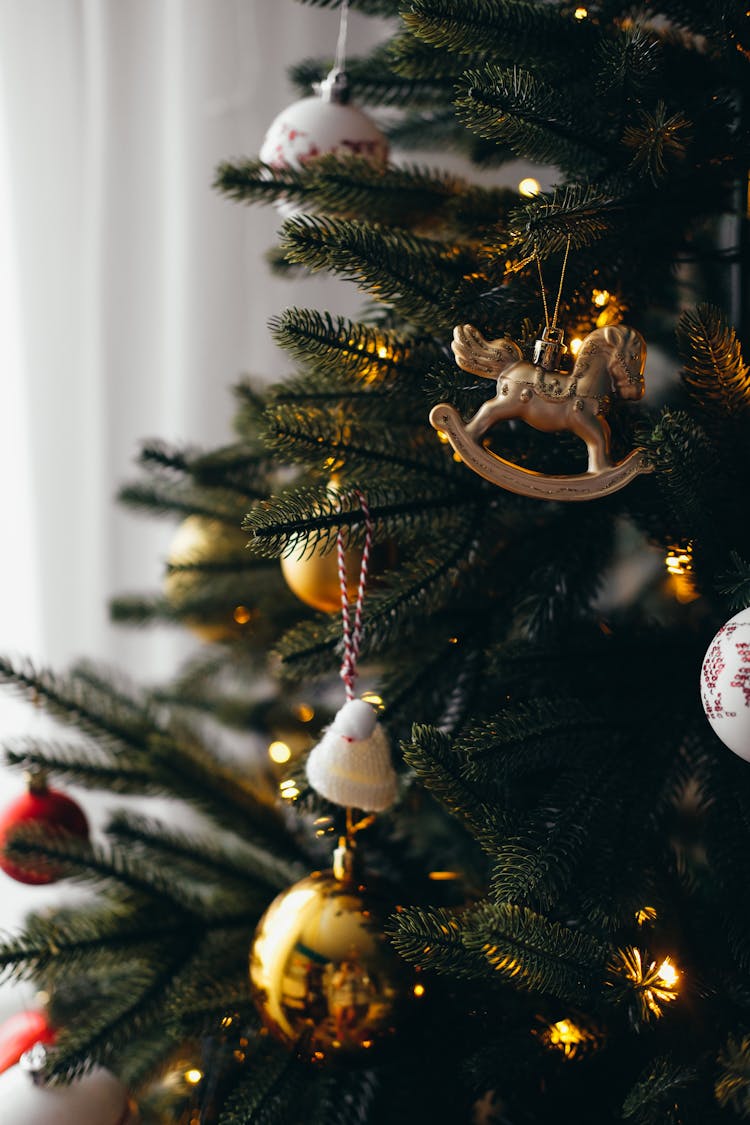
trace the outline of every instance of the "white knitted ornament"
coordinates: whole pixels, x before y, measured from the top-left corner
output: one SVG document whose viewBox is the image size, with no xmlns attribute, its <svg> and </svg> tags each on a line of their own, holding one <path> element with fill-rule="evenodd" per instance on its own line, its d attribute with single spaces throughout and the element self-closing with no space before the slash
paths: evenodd
<svg viewBox="0 0 750 1125">
<path fill-rule="evenodd" d="M 392 805 L 396 797 L 396 773 L 392 764 L 389 742 L 382 726 L 378 723 L 376 710 L 364 700 L 354 699 L 345 703 L 310 754 L 307 763 L 307 777 L 312 788 L 328 801 L 343 807 L 351 807 L 370 812 L 380 812 Z"/>
</svg>

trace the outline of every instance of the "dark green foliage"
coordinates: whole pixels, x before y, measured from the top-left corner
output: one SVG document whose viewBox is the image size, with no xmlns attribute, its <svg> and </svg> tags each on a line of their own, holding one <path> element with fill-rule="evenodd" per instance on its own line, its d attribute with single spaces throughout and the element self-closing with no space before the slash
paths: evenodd
<svg viewBox="0 0 750 1125">
<path fill-rule="evenodd" d="M 306 162 L 303 169 L 278 172 L 258 161 L 221 165 L 216 184 L 229 196 L 241 202 L 258 202 L 288 199 L 300 203 L 305 210 L 323 211 L 328 215 L 355 218 L 418 230 L 434 231 L 436 227 L 461 231 L 476 242 L 481 238 L 482 227 L 493 226 L 501 220 L 516 197 L 507 189 L 484 189 L 472 186 L 457 176 L 435 173 L 416 166 L 381 167 L 362 157 L 328 154 Z"/>
<path fill-rule="evenodd" d="M 171 681 L 145 692 L 87 663 L 63 677 L 0 661 L 0 678 L 78 733 L 17 738 L 4 747 L 7 761 L 95 791 L 172 798 L 178 819 L 168 825 L 135 811 L 115 811 L 93 844 L 29 827 L 5 844 L 9 857 L 51 867 L 94 892 L 81 906 L 38 914 L 0 946 L 0 969 L 52 992 L 65 1030 L 49 1065 L 61 1079 L 102 1061 L 140 1089 L 146 1125 L 185 1120 L 187 1098 L 154 1103 L 152 1081 L 201 1043 L 204 1073 L 193 1111 L 212 1125 L 467 1125 L 486 1112 L 505 1125 L 708 1125 L 750 1114 L 750 943 L 747 913 L 750 799 L 748 764 L 722 747 L 700 712 L 698 678 L 707 643 L 729 615 L 750 604 L 750 525 L 747 519 L 750 381 L 740 338 L 723 307 L 748 303 L 741 209 L 750 149 L 744 106 L 750 93 L 746 5 L 730 0 L 599 1 L 584 5 L 534 0 L 351 0 L 355 11 L 400 18 L 370 55 L 347 62 L 354 102 L 388 107 L 386 131 L 398 147 L 454 149 L 485 167 L 484 184 L 394 155 L 387 167 L 328 152 L 296 169 L 270 168 L 250 154 L 219 166 L 215 185 L 233 201 L 298 204 L 268 260 L 285 279 L 322 271 L 353 281 L 368 302 L 354 318 L 293 306 L 269 325 L 295 369 L 279 384 L 238 383 L 234 439 L 216 451 L 146 442 L 122 501 L 147 513 L 211 518 L 213 550 L 169 562 L 163 593 L 117 597 L 112 616 L 135 625 L 161 621 L 220 629 L 221 643 L 204 646 Z M 358 836 L 367 871 L 385 882 L 390 937 L 421 982 L 393 1050 L 366 1056 L 367 1068 L 312 1067 L 261 1030 L 246 971 L 253 930 L 272 898 L 312 868 L 325 867 L 346 816 L 309 789 L 304 755 L 340 705 L 341 618 L 306 610 L 286 589 L 277 557 L 361 548 L 366 534 L 358 491 L 366 493 L 379 554 L 362 612 L 362 685 L 377 690 L 398 776 L 398 802 Z M 559 316 L 568 340 L 621 317 L 662 348 L 660 387 L 647 365 L 648 403 L 610 409 L 615 460 L 640 443 L 654 470 L 615 495 L 581 504 L 547 503 L 500 490 L 458 461 L 427 422 L 433 404 L 450 400 L 467 421 L 494 386 L 457 368 L 449 345 L 455 324 L 473 323 L 490 339 L 509 334 L 530 354 L 543 315 L 534 251 L 553 293 L 567 244 L 571 249 Z M 544 435 L 514 419 L 487 435 L 493 452 L 536 473 L 582 473 L 585 450 L 570 434 Z M 517 157 L 547 164 L 544 192 L 526 201 L 490 171 Z M 282 986 L 292 1008 L 305 990 L 303 942 Z M 662 568 L 665 552 L 688 558 L 694 600 Z M 331 59 L 301 61 L 291 75 L 304 90 L 328 71 Z M 265 755 L 271 738 L 288 740 L 293 758 L 278 769 Z M 275 802 L 280 779 L 296 781 L 298 798 Z M 673 988 L 661 974 L 668 955 L 680 973 Z M 231 728 L 233 754 L 224 754 L 221 727 Z"/>
<path fill-rule="evenodd" d="M 686 1087 L 695 1081 L 695 1074 L 693 1070 L 666 1057 L 662 1057 L 655 1060 L 636 1086 L 630 1092 L 623 1106 L 623 1118 L 638 1125 L 660 1125 L 667 1122 L 677 1123 L 682 1119 L 679 1103 Z"/>
<path fill-rule="evenodd" d="M 564 168 L 585 166 L 595 172 L 602 170 L 607 149 L 605 136 L 599 135 L 593 121 L 575 97 L 518 68 L 506 69 L 492 64 L 483 69 L 466 72 L 461 79 L 456 105 L 460 119 L 468 128 L 485 138 L 508 145 L 517 156 L 536 162 L 549 162 L 553 159 Z"/>
<path fill-rule="evenodd" d="M 353 95 L 357 101 L 369 105 L 396 106 L 413 106 L 432 105 L 436 100 L 450 102 L 452 91 L 452 83 L 449 76 L 431 72 L 423 78 L 417 75 L 398 73 L 393 63 L 391 43 L 387 43 L 377 47 L 367 58 L 356 58 L 347 61 L 347 71 Z M 290 77 L 302 95 L 309 94 L 311 87 L 329 72 L 333 59 L 307 59 L 290 68 Z"/>
<path fill-rule="evenodd" d="M 718 1059 L 720 1070 L 716 1080 L 715 1089 L 716 1099 L 720 1106 L 732 1108 L 739 1117 L 746 1118 L 750 1110 L 750 1040 L 746 1035 L 741 1038 L 730 1036 L 721 1051 Z"/>
<path fill-rule="evenodd" d="M 476 254 L 449 243 L 441 243 L 433 239 L 420 239 L 402 230 L 387 230 L 363 222 L 300 216 L 286 221 L 283 230 L 283 245 L 289 261 L 301 263 L 313 271 L 326 269 L 354 282 L 364 291 L 391 306 L 402 318 L 433 331 L 441 327 L 447 332 L 454 323 L 473 319 L 483 320 L 480 282 L 487 286 L 489 262 L 480 263 Z"/>
<path fill-rule="evenodd" d="M 448 48 L 451 53 L 465 54 L 478 53 L 511 59 L 533 55 L 543 56 L 552 44 L 564 50 L 589 47 L 593 37 L 589 26 L 561 15 L 555 6 L 521 0 L 464 0 L 459 7 L 449 0 L 414 0 L 403 16 L 406 26 L 412 34 L 434 47 Z"/>
<path fill-rule="evenodd" d="M 720 309 L 710 305 L 700 305 L 695 309 L 684 312 L 676 329 L 683 363 L 683 378 L 691 398 L 704 417 L 718 415 L 722 422 L 739 423 L 750 406 L 750 373 L 743 359 L 740 343 L 735 332 Z"/>
</svg>

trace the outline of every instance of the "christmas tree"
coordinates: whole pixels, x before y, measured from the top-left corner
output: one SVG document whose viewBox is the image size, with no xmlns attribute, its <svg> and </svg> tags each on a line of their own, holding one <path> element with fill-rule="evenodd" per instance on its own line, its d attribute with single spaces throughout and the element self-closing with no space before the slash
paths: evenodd
<svg viewBox="0 0 750 1125">
<path fill-rule="evenodd" d="M 516 157 L 554 167 L 555 188 L 528 194 L 385 158 L 385 141 L 366 118 L 355 144 L 314 136 L 300 159 L 288 128 L 262 155 L 223 164 L 216 186 L 235 202 L 275 204 L 286 216 L 271 268 L 299 275 L 322 269 L 352 281 L 366 297 L 359 321 L 294 306 L 270 325 L 296 371 L 270 391 L 238 385 L 235 440 L 217 451 L 144 446 L 141 479 L 122 492 L 126 503 L 185 518 L 162 596 L 118 599 L 114 616 L 125 621 L 182 620 L 208 642 L 167 688 L 140 689 L 87 664 L 64 676 L 1 662 L 0 676 L 77 732 L 73 740 L 24 739 L 5 756 L 34 775 L 39 801 L 49 800 L 49 778 L 121 794 L 166 794 L 200 814 L 200 826 L 180 830 L 125 810 L 97 842 L 68 813 L 27 811 L 4 828 L 4 867 L 39 881 L 66 877 L 96 888 L 86 902 L 37 915 L 0 949 L 6 972 L 49 991 L 57 1037 L 43 1064 L 51 1084 L 106 1067 L 140 1099 L 143 1121 L 239 1124 L 450 1122 L 700 1123 L 750 1116 L 750 919 L 746 908 L 750 823 L 747 645 L 715 642 L 706 667 L 708 718 L 701 707 L 700 665 L 720 625 L 750 604 L 750 535 L 745 491 L 750 460 L 750 379 L 740 343 L 750 324 L 747 201 L 750 26 L 737 0 L 573 3 L 507 0 L 351 0 L 360 13 L 393 17 L 393 35 L 367 58 L 324 60 L 302 61 L 293 73 L 302 98 L 323 81 L 313 108 L 387 107 L 391 146 L 457 150 L 490 172 Z M 272 733 L 276 767 L 226 760 L 214 752 L 213 724 Z M 361 807 L 330 786 L 347 744 L 368 750 L 360 785 Z M 370 710 L 350 728 L 331 717 L 354 692 L 357 654 L 368 675 Z M 660 349 L 667 376 L 651 386 L 641 338 Z M 337 612 L 341 563 L 348 571 L 350 616 Z M 326 749 L 326 779 L 305 760 L 312 742 Z M 395 793 L 383 749 L 387 730 L 398 777 Z M 605 390 L 585 390 L 599 366 L 611 376 Z"/>
</svg>

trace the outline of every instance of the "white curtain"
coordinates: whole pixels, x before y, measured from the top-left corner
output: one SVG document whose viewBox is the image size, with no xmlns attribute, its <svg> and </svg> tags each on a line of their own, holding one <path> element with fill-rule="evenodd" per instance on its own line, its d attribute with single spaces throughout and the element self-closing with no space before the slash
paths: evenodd
<svg viewBox="0 0 750 1125">
<path fill-rule="evenodd" d="M 231 400 L 226 388 L 244 370 L 277 376 L 285 367 L 266 330 L 267 318 L 293 300 L 326 303 L 318 283 L 291 294 L 289 284 L 270 278 L 261 255 L 273 240 L 276 212 L 228 203 L 211 190 L 214 168 L 221 158 L 256 153 L 269 120 L 294 96 L 284 73 L 291 60 L 333 51 L 337 16 L 285 0 L 8 0 L 0 0 L 1 111 L 0 116 L 0 482 L 4 531 L 0 575 L 0 651 L 17 650 L 58 666 L 81 654 L 119 661 L 146 674 L 163 672 L 172 665 L 176 639 L 115 629 L 107 622 L 106 601 L 113 592 L 157 585 L 169 529 L 118 510 L 112 496 L 129 473 L 139 437 L 151 436 L 210 444 L 228 439 Z M 369 20 L 352 20 L 352 48 L 364 47 L 377 31 Z M 329 298 L 336 308 L 353 300 L 349 292 Z"/>
</svg>

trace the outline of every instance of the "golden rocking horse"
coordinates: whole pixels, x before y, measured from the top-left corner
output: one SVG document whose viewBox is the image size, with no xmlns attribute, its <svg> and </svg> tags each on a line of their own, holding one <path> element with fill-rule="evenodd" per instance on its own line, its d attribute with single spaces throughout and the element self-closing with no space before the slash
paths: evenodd
<svg viewBox="0 0 750 1125">
<path fill-rule="evenodd" d="M 557 370 L 563 349 L 561 332 L 555 327 L 547 328 L 537 342 L 533 362 L 524 361 L 520 347 L 507 337 L 488 342 L 476 328 L 465 324 L 454 329 L 452 348 L 459 367 L 474 375 L 497 380 L 497 391 L 465 425 L 455 407 L 443 402 L 432 409 L 429 420 L 435 429 L 445 434 L 462 461 L 480 476 L 518 494 L 549 499 L 580 501 L 607 495 L 625 487 L 636 475 L 652 471 L 642 450 L 636 450 L 614 465 L 610 455 L 610 429 L 606 418 L 613 396 L 632 401 L 643 397 L 646 344 L 639 332 L 622 324 L 597 328 L 584 339 L 570 375 Z M 498 420 L 519 418 L 543 432 L 567 430 L 581 438 L 588 447 L 588 472 L 576 475 L 554 476 L 541 474 L 509 462 L 486 448 L 481 439 Z"/>
</svg>

